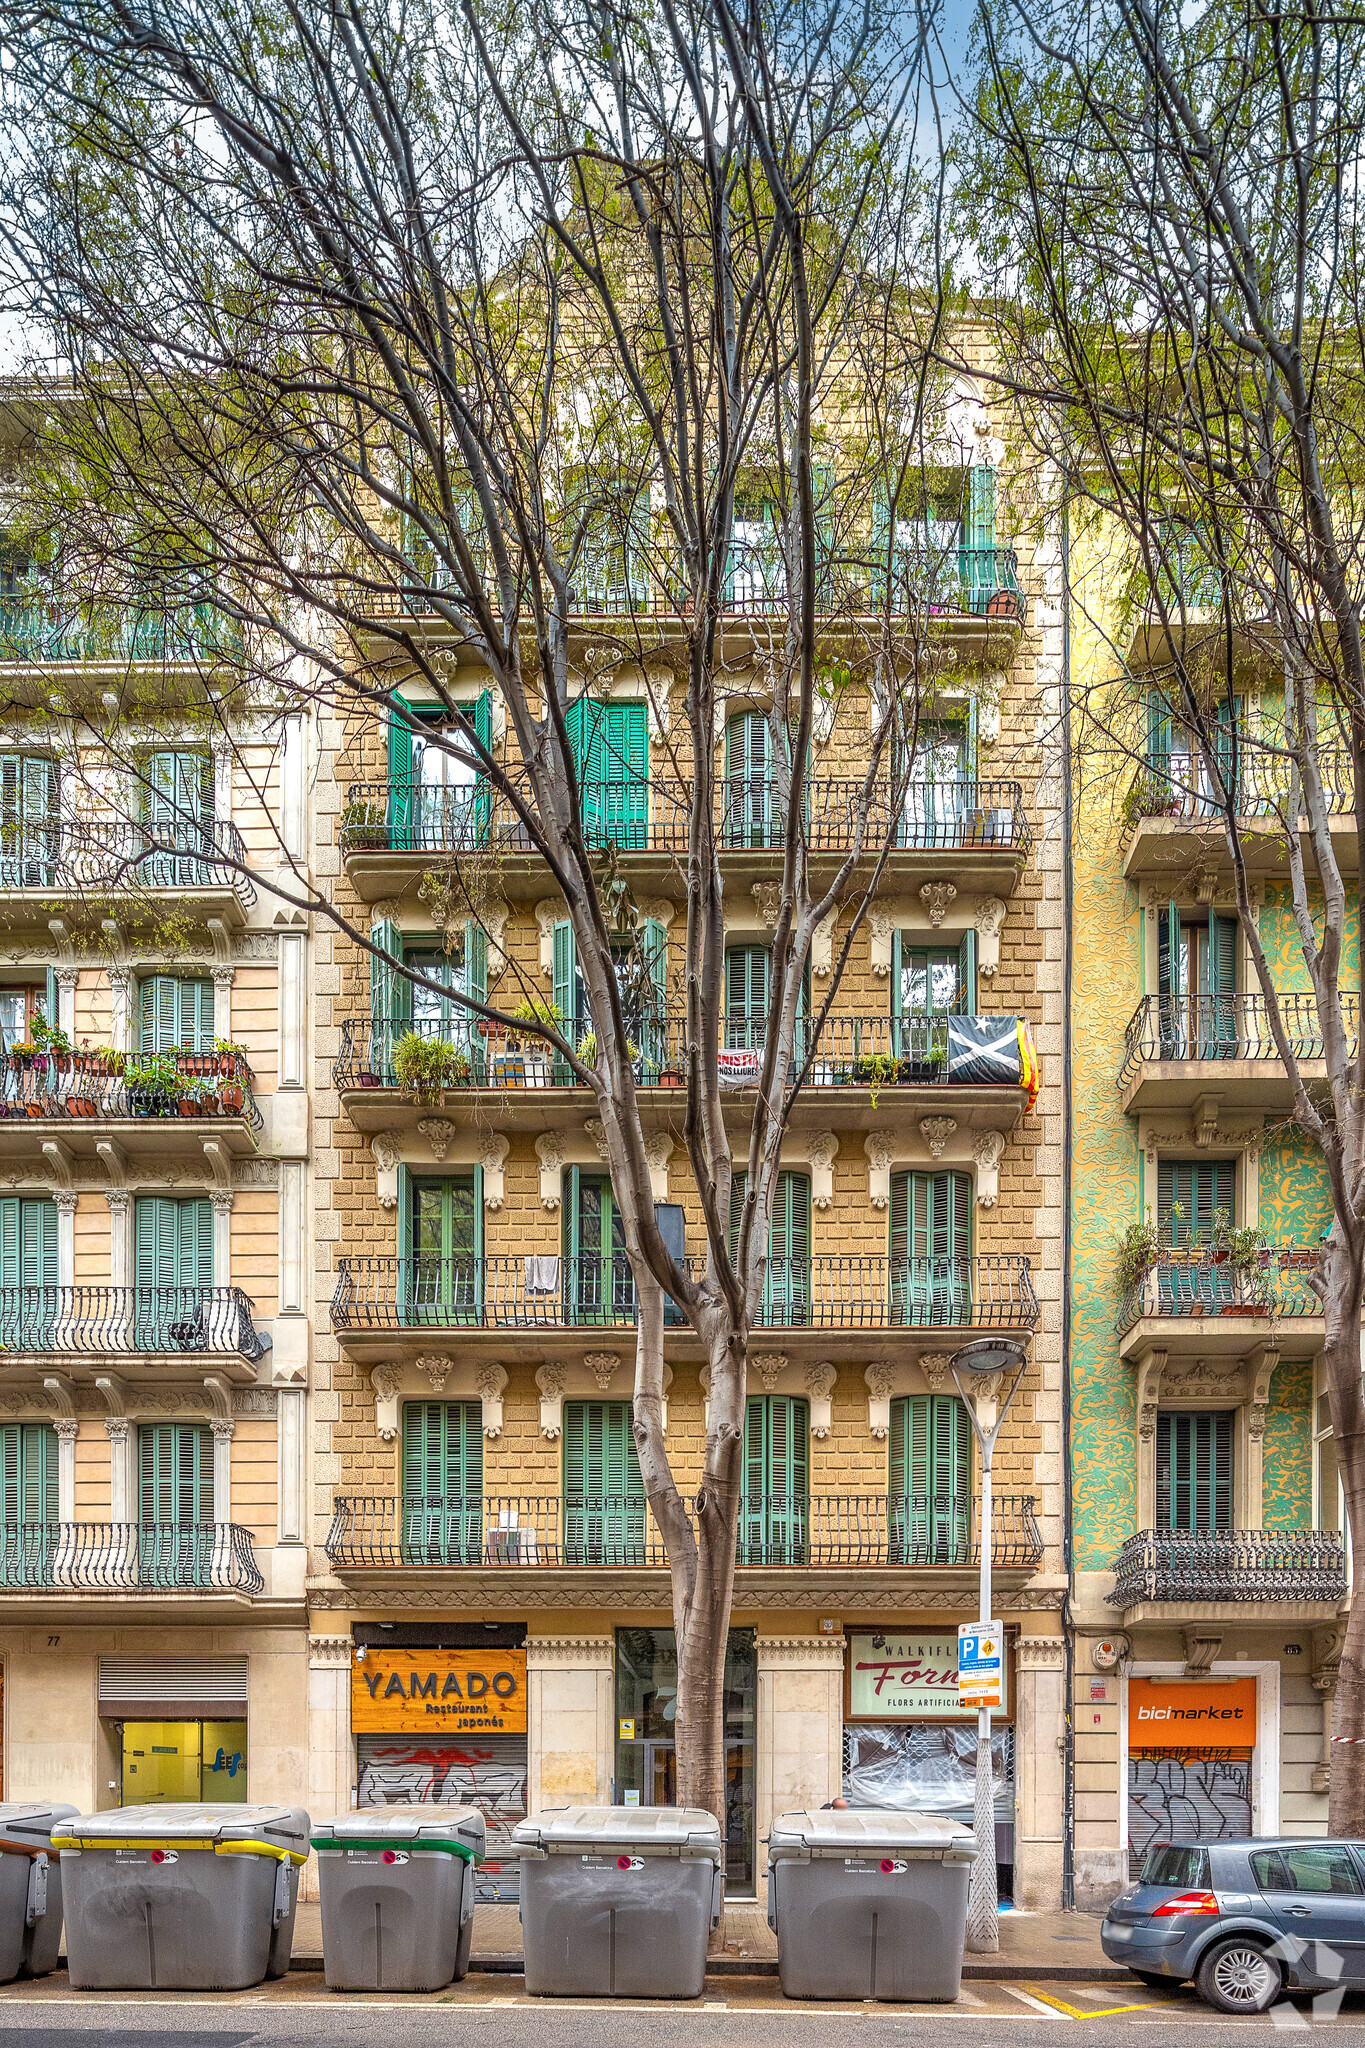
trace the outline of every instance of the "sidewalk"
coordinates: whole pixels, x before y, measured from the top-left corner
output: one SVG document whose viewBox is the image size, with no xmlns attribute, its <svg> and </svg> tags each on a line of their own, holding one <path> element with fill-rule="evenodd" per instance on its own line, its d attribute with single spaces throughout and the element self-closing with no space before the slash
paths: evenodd
<svg viewBox="0 0 1365 2048">
<path fill-rule="evenodd" d="M 1127 1969 L 1107 1961 L 1099 1942 L 1100 1916 L 1079 1913 L 1031 1915 L 1012 1911 L 1001 1914 L 999 1956 L 966 1956 L 963 1979 L 1042 1979 L 1075 1982 L 1131 1982 Z M 726 1956 L 711 1959 L 709 1973 L 741 1976 L 775 1974 L 777 1949 L 775 1937 L 767 1926 L 763 1904 L 739 1901 L 726 1907 Z M 472 1969 L 521 1973 L 521 1929 L 515 1905 L 476 1907 Z M 294 1969 L 320 1969 L 322 1964 L 321 1913 L 317 1901 L 302 1901 L 297 1910 L 293 1958 Z"/>
</svg>

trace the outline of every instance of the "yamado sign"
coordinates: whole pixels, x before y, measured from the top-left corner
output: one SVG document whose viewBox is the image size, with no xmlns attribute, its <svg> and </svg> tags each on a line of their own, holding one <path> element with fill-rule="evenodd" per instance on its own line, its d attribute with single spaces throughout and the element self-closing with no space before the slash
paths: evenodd
<svg viewBox="0 0 1365 2048">
<path fill-rule="evenodd" d="M 420 1734 L 442 1739 L 450 1735 L 523 1734 L 527 1728 L 525 1648 L 501 1648 L 488 1651 L 367 1647 L 352 1663 L 352 1732 L 372 1734 Z"/>
<path fill-rule="evenodd" d="M 978 1707 L 960 1697 L 958 1681 L 958 1640 L 955 1634 L 909 1631 L 897 1633 L 851 1633 L 849 1639 L 849 1712 L 853 1719 L 900 1721 L 920 1719 L 942 1721 L 973 1719 Z M 1004 1662 L 1002 1658 L 1000 1710 L 1006 1709 Z"/>
</svg>

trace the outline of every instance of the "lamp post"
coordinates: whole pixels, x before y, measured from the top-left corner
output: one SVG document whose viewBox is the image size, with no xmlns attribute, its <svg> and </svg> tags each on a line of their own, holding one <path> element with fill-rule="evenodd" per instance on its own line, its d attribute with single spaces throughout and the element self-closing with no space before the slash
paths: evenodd
<svg viewBox="0 0 1365 2048">
<path fill-rule="evenodd" d="M 950 1359 L 952 1374 L 966 1406 L 980 1450 L 982 1495 L 979 1528 L 980 1570 L 979 1621 L 985 1627 L 992 1621 L 992 1464 L 994 1445 L 1027 1366 L 1027 1347 L 1011 1338 L 980 1339 L 959 1349 Z M 999 1943 L 990 1708 L 978 1708 L 974 1819 L 977 1853 L 969 1874 L 966 1947 L 975 1953 L 998 1951 Z"/>
</svg>

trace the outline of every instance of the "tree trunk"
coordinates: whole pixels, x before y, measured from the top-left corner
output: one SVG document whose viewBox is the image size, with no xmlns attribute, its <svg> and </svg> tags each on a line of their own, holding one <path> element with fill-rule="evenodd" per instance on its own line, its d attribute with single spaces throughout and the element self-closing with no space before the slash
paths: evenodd
<svg viewBox="0 0 1365 2048">
<path fill-rule="evenodd" d="M 1336 1449 L 1354 1552 L 1365 1558 L 1365 1408 L 1361 1380 L 1361 1256 L 1351 1247 L 1340 1243 L 1330 1247 L 1324 1263 L 1326 1272 L 1324 1360 Z M 1356 1838 L 1365 1833 L 1365 1600 L 1353 1600 L 1342 1650 L 1334 1704 L 1330 1711 L 1329 1834 Z"/>
</svg>

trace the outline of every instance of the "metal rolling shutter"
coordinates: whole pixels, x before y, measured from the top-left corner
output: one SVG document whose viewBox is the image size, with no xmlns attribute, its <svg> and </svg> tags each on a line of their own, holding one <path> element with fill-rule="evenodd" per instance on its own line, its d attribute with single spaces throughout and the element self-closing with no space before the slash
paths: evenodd
<svg viewBox="0 0 1365 2048">
<path fill-rule="evenodd" d="M 457 1739 L 437 1744 L 401 1736 L 357 1734 L 357 1806 L 365 1807 L 405 1801 L 476 1806 L 485 1814 L 489 1857 L 479 1871 L 475 1897 L 482 1903 L 513 1903 L 519 1900 L 519 1865 L 515 1860 L 499 1861 L 499 1850 L 508 1851 L 512 1828 L 527 1812 L 528 1748 L 524 1734 Z"/>
<path fill-rule="evenodd" d="M 100 1658 L 98 1674 L 98 1711 L 103 1718 L 162 1719 L 242 1719 L 247 1715 L 249 1659 L 242 1656 L 210 1659 L 166 1659 Z"/>
<path fill-rule="evenodd" d="M 1196 1842 L 1250 1836 L 1253 1831 L 1252 1804 L 1252 1750 L 1226 1750 L 1216 1757 L 1178 1752 L 1128 1758 L 1128 1828 L 1130 1877 L 1135 1878 L 1153 1841 Z"/>
</svg>

